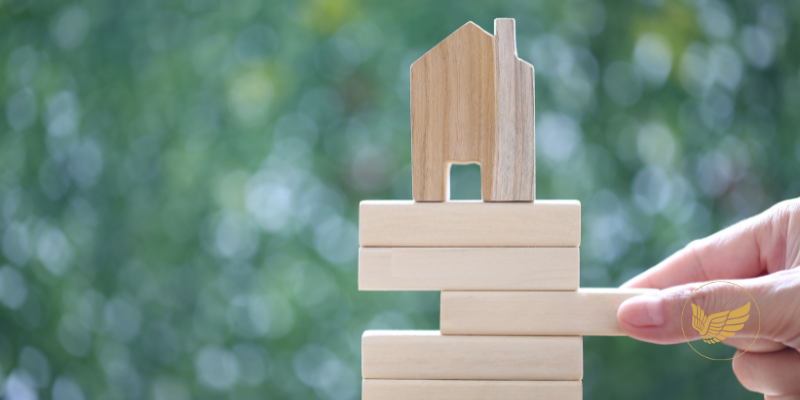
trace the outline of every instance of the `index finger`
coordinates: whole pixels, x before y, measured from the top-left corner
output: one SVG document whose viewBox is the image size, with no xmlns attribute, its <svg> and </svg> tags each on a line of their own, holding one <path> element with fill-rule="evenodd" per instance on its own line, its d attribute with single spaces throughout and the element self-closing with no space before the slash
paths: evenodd
<svg viewBox="0 0 800 400">
<path fill-rule="evenodd" d="M 759 215 L 747 219 L 706 238 L 694 241 L 662 262 L 625 283 L 622 287 L 629 288 L 653 288 L 662 289 L 683 284 L 724 279 L 745 279 L 759 276 L 777 269 L 783 269 L 785 263 L 787 219 L 787 207 L 774 207 Z"/>
</svg>

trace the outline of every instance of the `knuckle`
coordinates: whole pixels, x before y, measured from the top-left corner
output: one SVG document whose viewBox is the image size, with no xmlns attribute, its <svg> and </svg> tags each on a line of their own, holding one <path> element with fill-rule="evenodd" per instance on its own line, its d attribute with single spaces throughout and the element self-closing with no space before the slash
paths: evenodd
<svg viewBox="0 0 800 400">
<path fill-rule="evenodd" d="M 791 219 L 800 217 L 800 198 L 782 201 L 776 204 L 763 213 L 763 220 L 774 223 L 781 221 L 787 221 Z"/>
<path fill-rule="evenodd" d="M 800 347 L 800 275 L 792 271 L 784 271 L 772 275 L 768 278 L 769 282 L 755 289 L 753 294 L 763 307 L 763 319 L 761 325 L 761 332 L 763 337 L 778 341 L 794 348 Z"/>
<path fill-rule="evenodd" d="M 796 213 L 794 214 L 800 213 L 800 198 L 791 199 L 782 201 L 772 206 L 768 211 L 779 213 Z"/>
<path fill-rule="evenodd" d="M 733 285 L 722 283 L 713 283 L 708 285 L 698 284 L 688 286 L 681 294 L 686 299 L 691 298 L 691 302 L 698 306 L 708 314 L 723 311 L 725 311 L 733 305 L 741 301 L 743 292 L 737 287 Z"/>
<path fill-rule="evenodd" d="M 685 250 L 691 254 L 695 261 L 699 263 L 701 254 L 706 248 L 710 240 L 709 238 L 702 238 L 693 240 L 686 245 Z"/>
</svg>

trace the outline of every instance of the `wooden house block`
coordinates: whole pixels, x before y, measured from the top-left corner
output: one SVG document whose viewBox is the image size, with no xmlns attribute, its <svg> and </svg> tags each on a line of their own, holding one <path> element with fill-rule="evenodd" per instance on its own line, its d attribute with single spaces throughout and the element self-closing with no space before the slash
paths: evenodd
<svg viewBox="0 0 800 400">
<path fill-rule="evenodd" d="M 498 202 L 486 203 L 478 201 L 426 202 L 402 201 L 362 201 L 360 205 L 359 238 L 362 247 L 576 247 L 580 245 L 581 231 L 581 206 L 578 200 L 539 200 L 534 203 L 514 202 Z"/>
<path fill-rule="evenodd" d="M 444 248 L 404 247 L 385 248 L 373 247 L 362 247 L 359 251 L 358 269 L 359 290 L 554 290 L 577 290 L 579 285 L 580 262 L 579 247 L 504 247 L 448 247 Z"/>
<path fill-rule="evenodd" d="M 618 325 L 616 316 L 619 305 L 625 300 L 637 295 L 655 291 L 654 289 L 581 289 L 571 292 L 466 292 L 446 291 L 441 294 L 441 313 L 440 328 L 443 335 L 579 335 L 614 336 L 623 334 Z"/>
<path fill-rule="evenodd" d="M 510 18 L 497 18 L 495 22 L 494 30 L 495 64 L 495 77 L 497 105 L 497 135 L 493 189 L 494 193 L 487 201 L 533 201 L 535 197 L 535 156 L 534 133 L 534 69 L 532 65 L 518 58 L 517 54 L 515 34 L 515 20 Z"/>
<path fill-rule="evenodd" d="M 582 400 L 582 381 L 475 381 L 453 380 L 387 380 L 365 379 L 362 383 L 362 400 L 510 400 Z"/>
<path fill-rule="evenodd" d="M 481 167 L 483 201 L 533 201 L 535 197 L 534 128 L 534 68 L 517 57 L 514 19 L 496 19 L 494 37 L 470 21 L 464 25 L 412 64 L 410 74 L 411 91 L 412 177 L 413 196 L 416 201 L 444 201 L 448 199 L 449 166 L 454 163 L 478 163 Z"/>
<path fill-rule="evenodd" d="M 578 336 L 551 337 L 445 336 L 436 331 L 366 331 L 362 337 L 362 374 L 365 379 L 459 380 L 581 380 L 583 371 L 583 349 L 582 338 Z"/>
</svg>

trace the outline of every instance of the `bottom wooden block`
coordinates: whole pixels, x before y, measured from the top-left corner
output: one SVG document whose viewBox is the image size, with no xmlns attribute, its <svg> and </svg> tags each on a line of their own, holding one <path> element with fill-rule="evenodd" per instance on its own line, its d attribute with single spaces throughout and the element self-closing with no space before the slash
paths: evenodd
<svg viewBox="0 0 800 400">
<path fill-rule="evenodd" d="M 364 379 L 362 386 L 362 400 L 406 400 L 413 399 L 438 400 L 582 400 L 582 381 L 472 381 L 422 380 L 390 380 Z"/>
</svg>

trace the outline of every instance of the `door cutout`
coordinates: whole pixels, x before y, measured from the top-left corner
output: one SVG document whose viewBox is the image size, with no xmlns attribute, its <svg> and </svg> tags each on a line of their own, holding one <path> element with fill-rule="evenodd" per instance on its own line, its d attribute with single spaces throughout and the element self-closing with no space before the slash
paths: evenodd
<svg viewBox="0 0 800 400">
<path fill-rule="evenodd" d="M 448 188 L 448 200 L 482 200 L 481 187 L 481 174 L 480 165 L 476 163 L 469 164 L 450 164 Z"/>
</svg>

